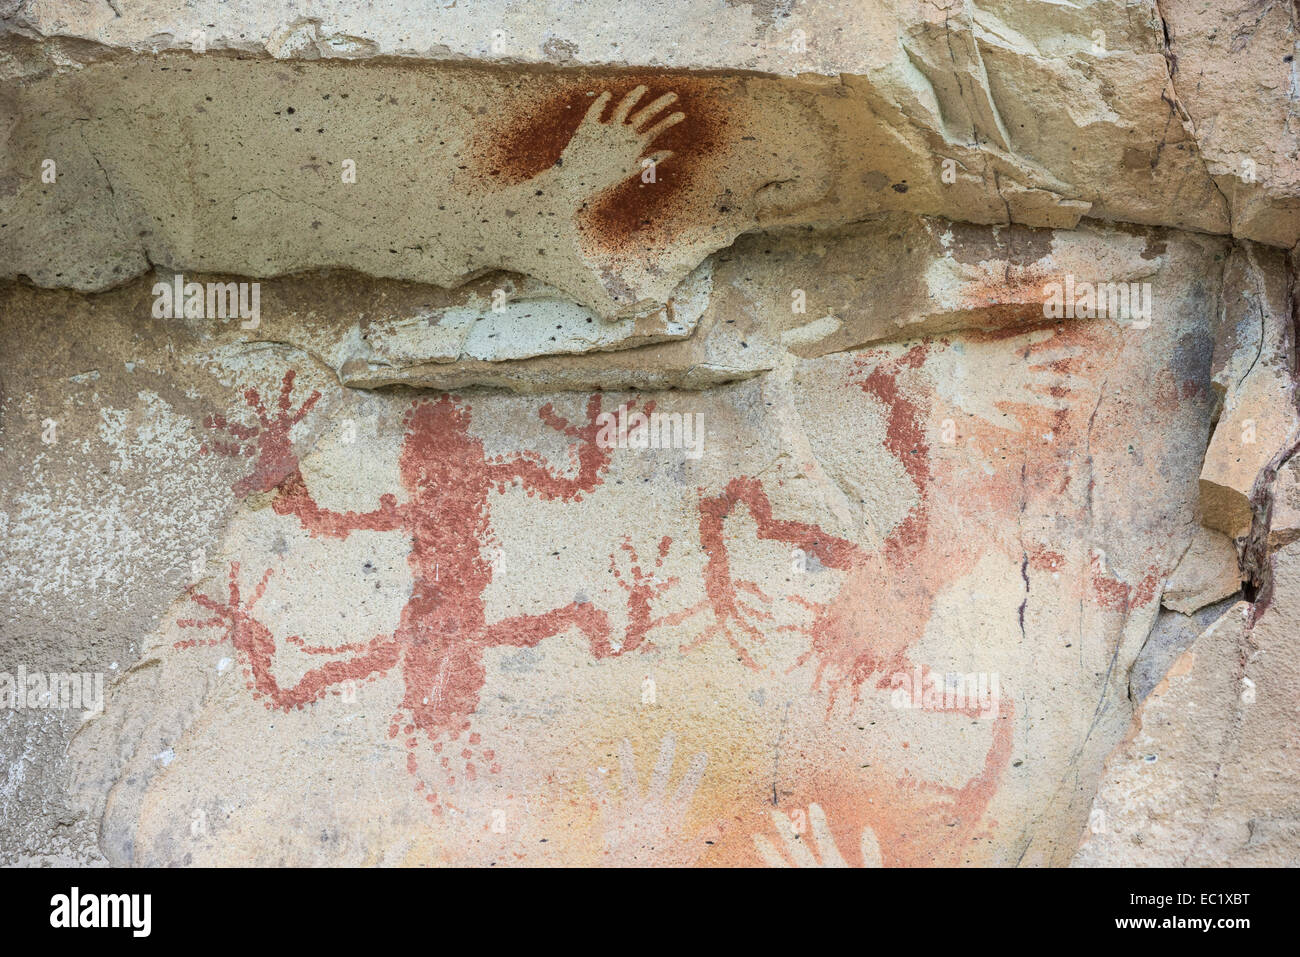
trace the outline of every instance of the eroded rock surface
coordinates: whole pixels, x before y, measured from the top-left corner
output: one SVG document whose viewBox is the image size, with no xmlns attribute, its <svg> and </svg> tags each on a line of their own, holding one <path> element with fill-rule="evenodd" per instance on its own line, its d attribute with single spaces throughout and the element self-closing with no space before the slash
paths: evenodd
<svg viewBox="0 0 1300 957">
<path fill-rule="evenodd" d="M 682 72 L 700 63 L 691 43 L 596 52 L 590 33 L 602 6 L 574 5 L 549 38 L 516 35 L 493 5 L 441 12 L 418 44 L 368 7 L 364 31 L 334 10 L 332 27 L 310 16 L 283 23 L 278 9 L 191 11 L 144 36 L 138 25 L 158 15 L 147 7 L 103 22 L 52 2 L 27 4 L 12 16 L 3 65 L 16 81 L 4 104 L 12 128 L 3 232 L 6 269 L 44 285 L 100 290 L 162 263 L 175 270 L 273 276 L 313 267 L 348 267 L 381 276 L 447 284 L 496 266 L 540 278 L 605 316 L 621 315 L 658 302 L 706 255 L 756 227 L 838 224 L 900 209 L 983 223 L 1072 226 L 1083 216 L 1232 234 L 1285 248 L 1300 240 L 1296 174 L 1294 27 L 1283 4 L 1272 4 L 1249 24 L 1183 4 L 1068 8 L 1034 4 L 896 3 L 875 9 L 848 35 L 828 6 L 795 4 L 764 24 L 731 7 L 713 17 L 766 40 L 712 59 L 708 66 L 760 71 L 733 76 Z M 574 50 L 561 69 L 500 69 L 500 57 L 434 38 L 467 18 L 529 61 L 554 61 L 549 49 Z M 31 174 L 56 153 L 65 170 L 55 189 Z M 692 31 L 682 10 L 665 8 L 643 23 L 669 16 L 673 38 Z M 1255 98 L 1236 95 L 1244 58 Z"/>
<path fill-rule="evenodd" d="M 1259 616 L 1247 602 L 1234 605 L 1179 657 L 1136 715 L 1132 731 L 1108 761 L 1090 820 L 1090 832 L 1075 861 L 1081 865 L 1122 866 L 1296 866 L 1300 859 L 1295 840 L 1300 831 L 1296 805 L 1299 739 L 1296 733 L 1296 656 L 1294 639 L 1296 551 L 1294 545 L 1277 553 L 1274 571 L 1280 581 L 1269 606 Z"/>
</svg>

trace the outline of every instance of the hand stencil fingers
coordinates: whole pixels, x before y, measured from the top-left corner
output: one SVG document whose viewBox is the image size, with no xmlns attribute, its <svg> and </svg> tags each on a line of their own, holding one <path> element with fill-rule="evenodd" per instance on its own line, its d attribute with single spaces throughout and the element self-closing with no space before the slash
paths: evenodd
<svg viewBox="0 0 1300 957">
<path fill-rule="evenodd" d="M 792 829 L 791 820 L 779 810 L 773 809 L 771 813 L 773 822 L 784 843 L 784 849 L 795 867 L 808 868 L 814 868 L 819 866 L 818 861 L 801 839 L 799 834 Z"/>
<path fill-rule="evenodd" d="M 820 805 L 813 803 L 809 805 L 808 814 L 812 842 L 816 847 L 821 859 L 822 866 L 828 868 L 843 868 L 848 866 L 839 851 L 830 830 L 826 816 Z"/>
<path fill-rule="evenodd" d="M 873 829 L 869 826 L 864 828 L 861 840 L 861 852 L 863 863 L 863 867 L 872 868 L 882 867 L 882 859 L 878 841 Z"/>
<path fill-rule="evenodd" d="M 776 850 L 771 841 L 762 835 L 754 835 L 754 844 L 759 855 L 767 866 L 775 868 L 788 868 L 792 865 Z"/>
<path fill-rule="evenodd" d="M 701 751 L 694 756 L 673 797 L 674 804 L 683 815 L 689 806 L 696 790 L 699 786 L 707 765 L 707 756 L 705 752 Z"/>
<path fill-rule="evenodd" d="M 584 122 L 590 122 L 594 123 L 599 122 L 607 104 L 610 102 L 611 94 L 608 90 L 600 94 L 592 103 L 589 107 L 584 118 Z"/>
<path fill-rule="evenodd" d="M 671 734 L 665 736 L 662 741 L 660 753 L 653 771 L 648 796 L 651 802 L 661 805 L 666 795 L 675 752 L 675 739 Z"/>
<path fill-rule="evenodd" d="M 673 113 L 661 120 L 650 128 L 640 134 L 645 142 L 649 142 L 671 127 L 681 122 L 686 118 L 684 113 L 679 111 Z"/>
<path fill-rule="evenodd" d="M 611 122 L 615 124 L 621 124 L 625 123 L 631 110 L 645 93 L 649 89 L 644 85 L 638 85 L 620 102 L 613 115 Z"/>
<path fill-rule="evenodd" d="M 638 129 L 648 122 L 658 113 L 677 100 L 677 93 L 670 92 L 660 96 L 631 116 L 627 123 L 634 129 Z"/>
</svg>

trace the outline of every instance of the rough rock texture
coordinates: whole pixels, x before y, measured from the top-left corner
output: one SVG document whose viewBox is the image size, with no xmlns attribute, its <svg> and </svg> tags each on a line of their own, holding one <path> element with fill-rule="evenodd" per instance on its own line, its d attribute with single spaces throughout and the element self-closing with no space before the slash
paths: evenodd
<svg viewBox="0 0 1300 957">
<path fill-rule="evenodd" d="M 1300 803 L 1300 763 L 1295 723 L 1300 704 L 1293 616 L 1300 612 L 1295 591 L 1300 552 L 1294 546 L 1277 553 L 1274 571 L 1280 580 L 1272 602 L 1259 616 L 1248 602 L 1237 603 L 1216 621 L 1178 658 L 1135 716 L 1133 730 L 1109 760 L 1095 803 L 1090 833 L 1075 860 L 1080 865 L 1206 866 L 1241 865 L 1295 866 L 1300 863 Z"/>
<path fill-rule="evenodd" d="M 655 42 L 624 32 L 634 57 L 598 42 L 604 5 L 562 4 L 541 39 L 491 3 L 430 18 L 418 39 L 373 7 L 283 22 L 275 5 L 190 7 L 159 22 L 147 4 L 121 17 L 71 16 L 82 5 L 32 2 L 9 17 L 16 35 L 3 49 L 4 73 L 24 80 L 5 98 L 12 138 L 3 241 L 7 271 L 42 284 L 101 290 L 158 263 L 180 271 L 220 271 L 265 276 L 322 266 L 346 266 L 382 276 L 445 284 L 490 266 L 515 269 L 551 283 L 603 315 L 622 314 L 649 299 L 661 301 L 702 256 L 758 225 L 845 223 L 882 210 L 904 210 L 985 223 L 1072 226 L 1083 216 L 1226 233 L 1285 247 L 1300 240 L 1296 205 L 1295 63 L 1283 60 L 1295 30 L 1284 4 L 1269 4 L 1258 23 L 1225 46 L 1196 5 L 1093 3 L 1076 10 L 1048 4 L 902 2 L 881 6 L 846 29 L 847 7 L 794 4 L 764 24 L 746 4 L 709 19 L 736 30 L 736 46 L 709 31 L 707 60 L 689 10 L 670 3 L 637 18 L 639 30 L 661 29 Z M 617 101 L 639 84 L 678 99 L 659 116 L 683 116 L 657 139 L 655 152 L 622 124 L 583 118 L 602 91 Z M 53 190 L 23 174 L 57 151 L 74 182 Z M 655 185 L 627 178 L 646 154 L 663 160 Z M 1195 55 L 1202 72 L 1184 105 L 1179 64 Z M 1249 59 L 1253 98 L 1243 107 L 1236 65 Z M 1260 146 L 1238 162 L 1225 154 L 1244 138 Z M 1181 34 L 1202 45 L 1180 56 L 1170 44 Z M 703 66 L 759 73 L 691 74 L 679 68 Z M 572 69 L 528 70 L 522 64 L 557 60 Z M 258 227 L 268 214 L 283 224 L 272 232 Z M 355 164 L 355 182 L 342 179 L 346 161 Z M 759 32 L 767 43 L 738 41 Z"/>
<path fill-rule="evenodd" d="M 450 4 L 413 15 L 410 3 L 106 3 L 0 2 L 0 566 L 0 863 L 215 864 L 1051 865 L 1300 863 L 1294 622 L 1300 606 L 1300 418 L 1295 387 L 1300 178 L 1296 6 L 1261 2 L 1227 12 L 1199 2 L 647 3 Z M 8 707 L 4 680 L 17 673 L 104 674 L 102 703 L 75 709 L 36 694 Z"/>
<path fill-rule="evenodd" d="M 1293 393 L 1294 347 L 1293 289 L 1281 256 L 1249 246 L 1234 250 L 1225 269 L 1222 309 L 1216 327 L 1216 340 L 1212 381 L 1222 403 L 1201 474 L 1203 523 L 1236 539 L 1251 531 L 1256 480 L 1278 453 L 1277 437 L 1300 437 L 1300 418 Z M 1261 264 L 1260 257 L 1273 257 Z"/>
</svg>

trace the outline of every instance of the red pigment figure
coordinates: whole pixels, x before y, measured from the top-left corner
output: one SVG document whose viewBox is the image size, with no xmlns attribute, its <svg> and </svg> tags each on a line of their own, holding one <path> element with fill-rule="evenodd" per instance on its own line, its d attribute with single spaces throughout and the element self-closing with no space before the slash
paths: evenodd
<svg viewBox="0 0 1300 957">
<path fill-rule="evenodd" d="M 827 603 L 814 603 L 795 595 L 787 599 L 813 613 L 807 627 L 781 626 L 807 634 L 811 644 L 795 666 L 816 660 L 815 688 L 827 682 L 832 706 L 839 691 L 849 689 L 856 701 L 867 682 L 887 690 L 894 675 L 913 672 L 908 650 L 925 632 L 934 602 L 943 590 L 971 570 L 987 550 L 997 549 L 1021 560 L 1026 589 L 1028 568 L 1057 570 L 1002 517 L 1024 511 L 1028 497 L 1058 502 L 1073 477 L 1060 456 L 1034 457 L 1026 449 L 1027 437 L 1051 436 L 1057 448 L 1083 447 L 1094 429 L 1090 417 L 1096 395 L 1080 387 L 1085 380 L 1099 381 L 1109 367 L 1095 357 L 1104 332 L 1072 327 L 1023 346 L 1029 381 L 1022 395 L 1010 393 L 996 408 L 1019 425 L 995 425 L 967 416 L 966 441 L 972 453 L 989 460 L 1001 450 L 1016 449 L 1025 458 L 1020 468 L 1003 468 L 973 483 L 970 469 L 952 465 L 963 456 L 934 454 L 925 424 L 936 419 L 934 394 L 919 374 L 931 352 L 946 345 L 942 340 L 913 346 L 898 354 L 873 349 L 859 355 L 849 382 L 877 401 L 884 416 L 884 448 L 899 464 L 916 492 L 915 505 L 877 545 L 869 547 L 831 534 L 817 525 L 775 518 L 767 493 L 757 477 L 734 477 L 721 493 L 701 497 L 700 538 L 706 556 L 705 601 L 676 616 L 680 620 L 699 610 L 712 612 L 714 621 L 686 650 L 722 634 L 745 666 L 758 668 L 749 650 L 764 639 L 762 626 L 774 617 L 761 606 L 772 601 L 755 583 L 733 577 L 724 533 L 726 520 L 743 505 L 762 539 L 793 545 L 824 567 L 843 572 L 841 591 Z M 1094 603 L 1125 608 L 1150 602 L 1158 567 L 1134 586 L 1108 580 L 1110 594 L 1095 585 Z M 986 528 L 1008 527 L 1006 535 L 970 535 L 965 526 L 978 523 Z"/>
<path fill-rule="evenodd" d="M 752 653 L 771 630 L 790 631 L 806 637 L 809 645 L 794 665 L 815 664 L 814 690 L 829 685 L 828 717 L 839 694 L 848 691 L 855 705 L 866 688 L 889 694 L 896 677 L 914 675 L 913 649 L 926 632 L 936 599 L 992 550 L 1018 561 L 1025 592 L 1016 618 L 1023 637 L 1032 570 L 1077 578 L 1077 598 L 1107 612 L 1120 615 L 1157 599 L 1157 584 L 1169 573 L 1167 559 L 1150 555 L 1135 584 L 1119 580 L 1095 557 L 1083 568 L 1046 548 L 1005 516 L 1050 511 L 1084 528 L 1091 522 L 1091 447 L 1122 439 L 1126 425 L 1112 425 L 1119 435 L 1104 438 L 1095 419 L 1099 389 L 1116 365 L 1123 342 L 1113 324 L 1102 323 L 966 334 L 965 340 L 979 344 L 1024 335 L 1017 349 L 1025 363 L 1024 387 L 1005 390 L 994 404 L 998 419 L 950 410 L 963 424 L 962 444 L 933 449 L 925 424 L 943 422 L 942 400 L 922 372 L 928 358 L 949 345 L 941 338 L 901 350 L 868 350 L 857 356 L 849 382 L 873 398 L 884 417 L 884 450 L 898 462 L 916 492 L 915 503 L 889 533 L 870 546 L 833 535 L 817 525 L 777 517 L 762 481 L 749 475 L 732 478 L 721 491 L 701 495 L 699 536 L 706 555 L 705 600 L 675 617 L 679 621 L 701 610 L 713 619 L 685 651 L 721 635 L 742 664 L 758 669 Z M 904 775 L 840 797 L 841 806 L 877 808 L 871 821 L 887 863 L 961 863 L 971 839 L 979 835 L 997 784 L 1011 760 L 1014 692 L 1003 680 L 983 769 L 957 789 Z M 840 589 L 829 601 L 817 604 L 794 594 L 787 599 L 810 612 L 805 624 L 774 627 L 770 599 L 758 585 L 733 575 L 726 537 L 726 520 L 742 509 L 748 512 L 760 540 L 789 544 L 839 575 Z M 1034 450 L 1045 438 L 1053 443 L 1054 455 L 1036 454 Z M 1066 493 L 1081 478 L 1089 484 L 1086 495 Z M 978 464 L 1011 460 L 986 475 Z M 977 709 L 969 706 L 954 711 L 975 718 Z M 1071 468 L 1072 452 L 1088 467 Z M 829 801 L 814 792 L 807 799 Z"/>
<path fill-rule="evenodd" d="M 282 687 L 271 670 L 278 646 L 270 631 L 251 615 L 272 571 L 267 570 L 248 602 L 241 602 L 238 563 L 231 566 L 228 599 L 223 603 L 189 589 L 191 599 L 213 617 L 177 622 L 183 627 L 224 627 L 225 634 L 207 644 L 230 640 L 241 656 L 254 696 L 279 709 L 301 708 L 349 681 L 371 680 L 400 666 L 406 691 L 388 734 L 405 736 L 408 772 L 417 776 L 417 731 L 427 736 L 441 755 L 444 735 L 453 741 L 468 729 L 485 682 L 484 649 L 494 646 L 529 647 L 572 628 L 584 634 L 596 659 L 649 648 L 650 601 L 674 582 L 657 582 L 642 573 L 635 550 L 623 543 L 633 562 L 627 577 L 615 573 L 618 583 L 628 594 L 629 621 L 620 647 L 613 647 L 607 613 L 586 602 L 573 602 L 540 615 L 519 615 L 488 624 L 482 596 L 494 575 L 481 550 L 490 538 L 488 492 L 516 482 L 547 500 L 576 501 L 600 485 L 612 452 L 597 445 L 600 395 L 589 398 L 586 423 L 573 425 L 545 404 L 538 413 L 545 424 L 575 441 L 569 448 L 579 467 L 572 478 L 555 474 L 540 456 L 526 451 L 511 457 L 486 458 L 481 441 L 469 434 L 470 409 L 451 396 L 416 401 L 404 415 L 406 434 L 400 457 L 400 477 L 410 499 L 402 504 L 391 494 L 381 495 L 378 508 L 367 512 L 337 512 L 320 508 L 308 490 L 289 440 L 289 431 L 321 397 L 314 391 L 297 412 L 289 412 L 294 371 L 284 375 L 277 416 L 268 416 L 256 390 L 246 390 L 245 399 L 258 414 L 259 428 L 246 428 L 214 416 L 208 424 L 241 440 L 256 439 L 256 462 L 253 474 L 232 486 L 237 495 L 274 491 L 273 508 L 278 514 L 295 516 L 312 535 L 343 539 L 356 530 L 399 532 L 411 538 L 412 593 L 395 632 L 363 642 L 332 647 L 307 646 L 297 635 L 286 640 L 308 654 L 350 655 L 308 671 L 292 687 Z M 478 771 L 469 746 L 459 750 L 466 777 L 473 781 Z M 226 455 L 253 455 L 252 449 L 214 443 L 213 450 Z M 482 748 L 477 757 L 494 773 L 501 769 L 492 750 Z M 449 753 L 439 760 L 449 786 L 456 782 Z M 671 541 L 661 540 L 655 568 L 661 567 Z M 438 797 L 431 791 L 425 798 L 439 811 Z M 479 734 L 470 734 L 469 745 L 480 746 Z"/>
<path fill-rule="evenodd" d="M 720 494 L 701 496 L 699 534 L 706 557 L 704 601 L 669 618 L 676 624 L 701 611 L 712 614 L 713 623 L 681 650 L 689 652 L 721 634 L 744 666 L 760 670 L 748 647 L 765 639 L 762 625 L 772 629 L 771 599 L 756 583 L 733 576 L 725 534 L 725 521 L 742 505 L 749 513 L 759 539 L 794 545 L 824 567 L 844 573 L 840 591 L 827 603 L 816 603 L 794 594 L 787 599 L 811 612 L 808 624 L 775 626 L 775 630 L 803 634 L 810 643 L 793 667 L 815 661 L 814 691 L 828 684 L 828 718 L 841 690 L 848 689 L 856 706 L 868 681 L 879 691 L 890 692 L 895 676 L 916 673 L 908 649 L 923 636 L 937 593 L 972 563 L 951 546 L 961 530 L 930 520 L 932 467 L 921 404 L 906 394 L 899 381 L 923 364 L 928 346 L 920 345 L 895 358 L 881 358 L 868 373 L 865 367 L 874 354 L 863 355 L 852 382 L 881 403 L 886 415 L 885 449 L 900 462 L 918 493 L 918 501 L 876 549 L 831 534 L 815 524 L 777 518 L 760 480 L 746 475 L 731 479 Z M 907 808 L 901 830 L 883 820 L 876 821 L 888 860 L 903 860 L 903 850 L 917 843 L 916 835 L 942 835 L 946 854 L 977 835 L 1001 774 L 1010 761 L 1014 715 L 1013 694 L 1004 686 L 998 697 L 990 744 L 982 770 L 959 788 L 915 779 L 908 773 L 872 792 L 881 805 Z M 952 710 L 969 718 L 988 717 L 974 701 Z M 921 702 L 923 711 L 946 711 L 942 703 Z M 938 800 L 926 801 L 921 792 L 938 793 Z"/>
<path fill-rule="evenodd" d="M 742 475 L 731 480 L 721 494 L 701 497 L 699 538 L 706 554 L 705 601 L 674 617 L 680 621 L 699 610 L 711 610 L 715 622 L 682 650 L 691 651 L 721 633 L 742 663 L 755 670 L 759 667 L 736 633 L 754 642 L 764 642 L 763 632 L 755 622 L 769 622 L 773 616 L 753 602 L 772 603 L 756 583 L 733 578 L 724 533 L 725 521 L 739 505 L 747 508 L 759 538 L 794 545 L 823 566 L 847 573 L 838 597 L 824 605 L 793 596 L 788 599 L 814 613 L 810 627 L 782 626 L 776 630 L 799 630 L 810 636 L 811 648 L 796 662 L 796 668 L 817 657 L 815 689 L 829 673 L 831 707 L 841 687 L 847 685 L 857 701 L 862 685 L 872 676 L 879 676 L 878 687 L 887 688 L 892 674 L 913 672 L 905 649 L 922 634 L 937 585 L 926 580 L 936 571 L 925 562 L 927 546 L 934 547 L 928 513 L 929 450 L 920 407 L 897 387 L 899 374 L 922 365 L 927 347 L 919 346 L 893 361 L 883 362 L 856 384 L 882 402 L 887 412 L 885 447 L 903 466 L 919 494 L 918 502 L 876 550 L 834 535 L 813 524 L 774 518 L 768 497 L 759 479 Z"/>
</svg>

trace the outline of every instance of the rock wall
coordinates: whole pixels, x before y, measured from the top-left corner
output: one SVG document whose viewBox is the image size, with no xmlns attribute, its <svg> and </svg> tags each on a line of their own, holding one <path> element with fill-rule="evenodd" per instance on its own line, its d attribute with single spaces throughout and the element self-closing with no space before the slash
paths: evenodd
<svg viewBox="0 0 1300 957">
<path fill-rule="evenodd" d="M 0 2 L 0 521 L 0 861 L 11 864 L 258 864 L 1059 866 L 1300 863 L 1293 591 L 1300 586 L 1300 413 L 1295 392 L 1300 198 L 1300 12 L 1280 2 L 1220 12 L 1195 3 L 650 2 L 634 16 L 609 3 L 354 4 Z"/>
</svg>

